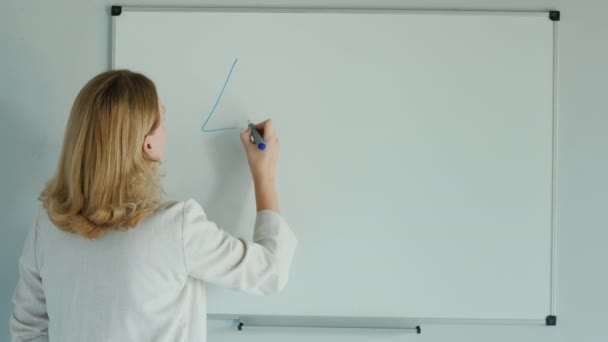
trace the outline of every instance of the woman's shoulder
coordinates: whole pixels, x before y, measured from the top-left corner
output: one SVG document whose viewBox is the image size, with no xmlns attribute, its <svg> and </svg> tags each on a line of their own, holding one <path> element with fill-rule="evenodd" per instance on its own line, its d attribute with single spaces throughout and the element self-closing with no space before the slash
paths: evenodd
<svg viewBox="0 0 608 342">
<path fill-rule="evenodd" d="M 197 215 L 205 215 L 204 211 L 202 207 L 195 199 L 190 198 L 183 200 L 166 200 L 161 203 L 157 212 L 163 215 L 172 215 L 189 216 L 193 214 Z"/>
<path fill-rule="evenodd" d="M 162 201 L 160 205 L 158 210 L 160 211 L 173 210 L 183 210 L 184 208 L 195 207 L 201 207 L 199 203 L 194 199 L 190 198 L 184 200 L 180 200 L 170 199 Z"/>
</svg>

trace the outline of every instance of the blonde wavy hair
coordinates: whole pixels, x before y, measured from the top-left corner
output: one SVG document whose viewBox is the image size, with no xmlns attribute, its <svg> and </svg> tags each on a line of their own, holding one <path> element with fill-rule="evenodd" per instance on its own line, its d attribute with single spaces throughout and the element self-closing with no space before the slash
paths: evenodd
<svg viewBox="0 0 608 342">
<path fill-rule="evenodd" d="M 143 152 L 142 147 L 145 137 L 156 129 L 161 123 L 158 95 L 154 83 L 144 75 L 126 70 L 112 70 L 97 75 L 84 86 L 75 99 L 66 128 L 63 146 L 56 175 L 46 184 L 40 198 L 52 222 L 60 229 L 82 235 L 88 238 L 98 238 L 111 229 L 123 230 L 134 227 L 147 215 L 158 209 L 162 192 L 159 177 L 159 161 L 150 158 Z"/>
</svg>

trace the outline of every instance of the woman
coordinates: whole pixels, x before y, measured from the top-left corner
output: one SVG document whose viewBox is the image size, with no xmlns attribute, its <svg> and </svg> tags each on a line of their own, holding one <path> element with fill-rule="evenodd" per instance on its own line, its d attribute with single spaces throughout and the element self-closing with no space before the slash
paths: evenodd
<svg viewBox="0 0 608 342">
<path fill-rule="evenodd" d="M 161 203 L 158 168 L 164 154 L 166 131 L 163 124 L 164 108 L 160 103 L 153 82 L 143 75 L 126 70 L 103 72 L 84 85 L 74 102 L 66 129 L 63 147 L 56 175 L 47 184 L 40 197 L 41 203 L 33 227 L 29 233 L 19 263 L 20 276 L 13 298 L 14 308 L 10 326 L 13 341 L 205 341 L 206 335 L 205 282 L 256 294 L 278 293 L 285 287 L 297 242 L 293 233 L 280 215 L 274 176 L 279 155 L 279 143 L 272 122 L 268 120 L 258 125 L 268 146 L 263 152 L 249 142 L 250 130 L 241 134 L 255 187 L 257 210 L 253 242 L 233 237 L 208 220 L 201 206 L 192 199 L 180 202 Z"/>
</svg>

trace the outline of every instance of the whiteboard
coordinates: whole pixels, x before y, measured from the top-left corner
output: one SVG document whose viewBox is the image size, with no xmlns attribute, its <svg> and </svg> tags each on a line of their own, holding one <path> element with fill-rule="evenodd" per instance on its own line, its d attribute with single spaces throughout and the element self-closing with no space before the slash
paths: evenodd
<svg viewBox="0 0 608 342">
<path fill-rule="evenodd" d="M 233 235 L 251 238 L 255 211 L 253 187 L 238 135 L 240 129 L 211 130 L 243 126 L 250 121 L 274 118 L 281 141 L 282 151 L 278 180 L 282 213 L 300 240 L 287 288 L 280 294 L 263 297 L 244 294 L 207 286 L 208 314 L 382 317 L 405 317 L 434 320 L 542 320 L 553 311 L 554 66 L 554 24 L 545 13 L 321 10 L 123 8 L 122 13 L 113 17 L 113 67 L 141 71 L 154 80 L 166 109 L 168 136 L 164 183 L 168 198 L 193 198 L 200 202 L 210 218 Z M 202 127 L 217 102 L 213 115 Z"/>
</svg>

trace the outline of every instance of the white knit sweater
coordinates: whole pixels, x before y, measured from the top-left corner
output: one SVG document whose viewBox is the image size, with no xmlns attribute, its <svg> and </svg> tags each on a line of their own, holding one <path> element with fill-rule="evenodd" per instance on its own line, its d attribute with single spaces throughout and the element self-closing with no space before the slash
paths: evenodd
<svg viewBox="0 0 608 342">
<path fill-rule="evenodd" d="M 253 241 L 233 237 L 208 220 L 201 206 L 193 200 L 165 204 L 160 211 L 145 218 L 137 227 L 124 231 L 111 231 L 99 239 L 93 240 L 60 230 L 51 223 L 44 208 L 40 208 L 34 225 L 28 235 L 19 263 L 20 277 L 13 297 L 14 309 L 10 322 L 12 341 L 91 342 L 104 341 L 206 341 L 206 313 L 205 282 L 256 294 L 268 294 L 280 291 L 287 282 L 290 266 L 297 243 L 295 236 L 282 217 L 274 211 L 262 211 L 257 214 Z"/>
</svg>

